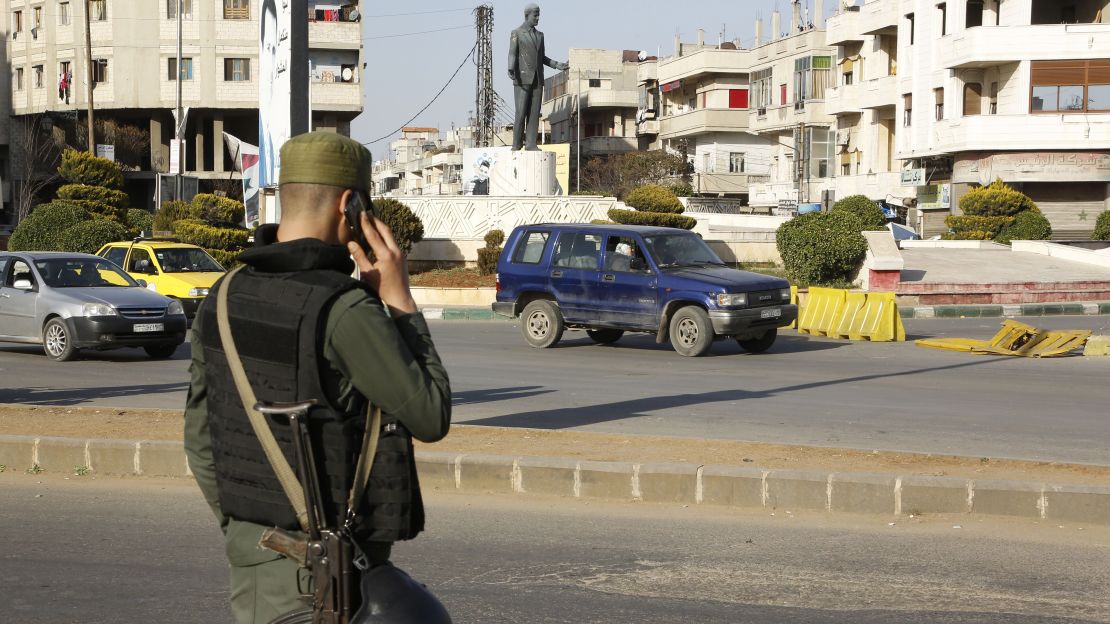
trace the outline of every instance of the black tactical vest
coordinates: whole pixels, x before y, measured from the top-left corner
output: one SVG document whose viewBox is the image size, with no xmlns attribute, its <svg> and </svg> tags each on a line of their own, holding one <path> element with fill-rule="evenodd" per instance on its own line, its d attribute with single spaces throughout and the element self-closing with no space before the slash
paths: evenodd
<svg viewBox="0 0 1110 624">
<path fill-rule="evenodd" d="M 325 392 L 320 372 L 327 369 L 322 350 L 327 311 L 340 294 L 364 285 L 338 271 L 323 269 L 275 273 L 250 269 L 239 272 L 232 283 L 228 304 L 231 329 L 248 378 L 259 401 L 280 402 L 319 401 L 308 417 L 316 461 L 325 469 L 320 473 L 326 517 L 341 527 L 366 425 L 365 402 L 356 413 L 344 413 Z M 214 286 L 201 309 L 208 411 L 221 511 L 231 518 L 293 530 L 300 529 L 294 512 L 253 431 L 233 381 L 219 334 L 216 311 L 217 291 L 224 285 L 222 280 Z M 383 414 L 382 433 L 365 495 L 357 505 L 352 533 L 357 540 L 389 542 L 410 539 L 423 530 L 424 516 L 415 467 L 411 435 L 397 420 Z M 270 421 L 270 426 L 287 460 L 295 467 L 291 428 L 287 422 Z"/>
</svg>

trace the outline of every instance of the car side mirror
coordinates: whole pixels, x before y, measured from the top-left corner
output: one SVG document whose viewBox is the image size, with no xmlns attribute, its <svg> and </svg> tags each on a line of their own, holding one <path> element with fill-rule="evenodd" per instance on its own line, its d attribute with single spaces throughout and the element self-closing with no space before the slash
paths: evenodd
<svg viewBox="0 0 1110 624">
<path fill-rule="evenodd" d="M 29 291 L 33 290 L 33 286 L 31 281 L 26 279 L 22 279 L 14 281 L 13 288 L 25 291 Z"/>
<path fill-rule="evenodd" d="M 142 279 L 137 279 L 136 281 L 139 286 L 143 288 L 147 288 L 148 284 L 146 280 Z"/>
</svg>

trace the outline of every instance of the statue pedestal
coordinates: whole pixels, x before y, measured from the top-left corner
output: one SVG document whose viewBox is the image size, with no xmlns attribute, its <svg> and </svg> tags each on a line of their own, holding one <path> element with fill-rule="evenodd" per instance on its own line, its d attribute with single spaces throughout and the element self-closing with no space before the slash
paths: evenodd
<svg viewBox="0 0 1110 624">
<path fill-rule="evenodd" d="M 508 156 L 497 160 L 490 173 L 490 195 L 499 196 L 538 196 L 553 195 L 557 192 L 556 163 L 556 154 L 543 151 L 522 151 L 513 152 Z"/>
</svg>

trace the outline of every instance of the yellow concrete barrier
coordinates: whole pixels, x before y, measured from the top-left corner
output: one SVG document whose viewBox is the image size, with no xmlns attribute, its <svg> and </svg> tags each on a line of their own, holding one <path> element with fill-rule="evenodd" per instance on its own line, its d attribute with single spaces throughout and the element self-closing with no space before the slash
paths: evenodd
<svg viewBox="0 0 1110 624">
<path fill-rule="evenodd" d="M 810 288 L 808 294 L 806 304 L 800 311 L 797 326 L 799 332 L 814 335 L 854 340 L 885 341 L 905 341 L 905 329 L 898 312 L 894 293 L 866 293 L 827 288 Z"/>
</svg>

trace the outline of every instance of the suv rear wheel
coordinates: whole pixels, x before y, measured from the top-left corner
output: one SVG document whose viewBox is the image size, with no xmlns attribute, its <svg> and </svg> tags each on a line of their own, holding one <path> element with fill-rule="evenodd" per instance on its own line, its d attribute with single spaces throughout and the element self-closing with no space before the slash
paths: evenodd
<svg viewBox="0 0 1110 624">
<path fill-rule="evenodd" d="M 592 330 L 588 330 L 587 335 L 595 342 L 601 344 L 611 344 L 617 342 L 623 335 L 624 331 L 617 329 L 596 329 Z"/>
<path fill-rule="evenodd" d="M 560 311 L 550 300 L 537 300 L 528 304 L 524 309 L 521 315 L 521 328 L 524 338 L 534 348 L 547 348 L 552 346 L 560 340 L 565 328 L 565 324 Z"/>
<path fill-rule="evenodd" d="M 680 309 L 671 317 L 669 335 L 672 346 L 679 354 L 689 357 L 696 357 L 701 356 L 708 352 L 712 344 L 714 337 L 713 330 L 707 312 L 699 307 L 691 305 Z"/>
<path fill-rule="evenodd" d="M 769 329 L 760 336 L 754 338 L 736 339 L 741 348 L 750 353 L 762 353 L 768 350 L 772 346 L 776 339 L 777 335 L 777 329 Z"/>
</svg>

